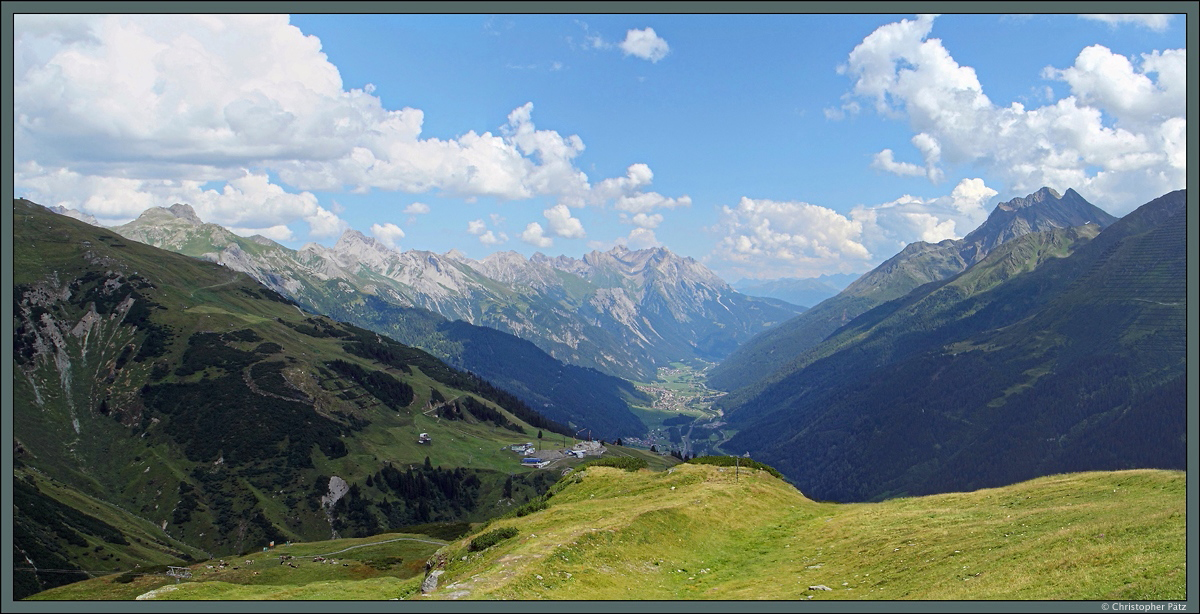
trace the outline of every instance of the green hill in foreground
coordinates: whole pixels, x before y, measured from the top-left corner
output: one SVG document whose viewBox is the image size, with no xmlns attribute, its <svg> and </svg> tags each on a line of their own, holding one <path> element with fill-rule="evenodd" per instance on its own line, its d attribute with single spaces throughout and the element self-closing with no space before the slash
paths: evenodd
<svg viewBox="0 0 1200 614">
<path fill-rule="evenodd" d="M 686 464 L 664 471 L 628 471 L 593 466 L 559 481 L 546 509 L 525 516 L 499 520 L 431 553 L 439 587 L 427 594 L 420 593 L 421 573 L 381 575 L 359 557 L 344 567 L 304 561 L 282 571 L 275 558 L 270 575 L 245 577 L 247 568 L 217 574 L 195 564 L 192 579 L 176 585 L 169 578 L 144 576 L 118 596 L 111 576 L 39 593 L 37 599 L 130 598 L 166 586 L 149 597 L 157 599 L 674 599 L 1070 599 L 1184 599 L 1186 592 L 1186 476 L 1179 471 L 1143 470 L 1055 475 L 1000 488 L 858 504 L 816 503 L 766 471 Z M 323 542 L 288 546 L 299 555 L 338 550 L 347 546 Z M 477 552 L 469 544 L 503 528 L 515 534 Z M 355 542 L 374 543 L 397 537 L 384 535 Z"/>
</svg>

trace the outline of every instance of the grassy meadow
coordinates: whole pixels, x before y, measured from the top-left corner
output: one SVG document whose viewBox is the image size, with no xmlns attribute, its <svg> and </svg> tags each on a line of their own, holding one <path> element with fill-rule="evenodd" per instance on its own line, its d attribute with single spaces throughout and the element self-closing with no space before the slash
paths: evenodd
<svg viewBox="0 0 1200 614">
<path fill-rule="evenodd" d="M 1183 599 L 1186 591 L 1185 476 L 1180 472 L 1144 470 L 1052 476 L 1002 488 L 859 504 L 816 503 L 765 472 L 683 464 L 668 472 L 629 472 L 597 466 L 552 498 L 550 508 L 540 513 L 492 524 L 517 527 L 518 536 L 480 553 L 467 553 L 464 541 L 442 551 L 448 561 L 441 588 L 428 597 L 498 599 Z"/>
<path fill-rule="evenodd" d="M 627 471 L 595 465 L 567 476 L 555 486 L 548 508 L 525 516 L 497 519 L 451 543 L 416 534 L 386 534 L 365 538 L 290 544 L 227 561 L 229 567 L 209 569 L 217 560 L 191 565 L 192 577 L 179 583 L 162 575 L 108 576 L 45 591 L 32 598 L 50 600 L 346 599 L 773 600 L 1170 600 L 1186 598 L 1185 474 L 1173 471 L 1143 470 L 1056 475 L 1001 488 L 856 504 L 814 502 L 767 472 L 686 463 L 660 470 Z M 510 526 L 517 534 L 477 553 L 468 547 L 473 537 Z M 427 559 L 443 571 L 438 588 L 428 595 L 419 592 Z M 295 567 L 279 564 L 279 554 L 292 554 Z M 318 554 L 338 563 L 312 562 Z"/>
</svg>

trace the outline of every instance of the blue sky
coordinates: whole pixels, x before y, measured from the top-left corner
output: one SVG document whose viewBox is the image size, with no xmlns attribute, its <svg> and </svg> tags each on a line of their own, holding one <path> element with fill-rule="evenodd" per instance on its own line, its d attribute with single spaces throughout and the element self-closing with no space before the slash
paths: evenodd
<svg viewBox="0 0 1200 614">
<path fill-rule="evenodd" d="M 633 248 L 661 245 L 704 262 L 729 281 L 867 271 L 911 241 L 963 237 L 998 203 L 1040 188 L 1073 189 L 1117 216 L 1185 183 L 1184 16 L 968 15 L 553 15 L 17 16 L 15 20 L 15 194 L 80 210 L 108 223 L 126 222 L 148 207 L 187 201 L 206 220 L 297 247 L 311 240 L 330 245 L 349 227 L 403 249 L 459 250 L 476 259 L 498 250 L 577 256 L 623 243 Z"/>
</svg>

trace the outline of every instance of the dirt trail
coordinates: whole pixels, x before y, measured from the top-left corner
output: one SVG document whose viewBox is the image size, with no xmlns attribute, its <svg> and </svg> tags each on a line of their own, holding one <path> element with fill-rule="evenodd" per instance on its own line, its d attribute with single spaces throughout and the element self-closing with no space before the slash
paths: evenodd
<svg viewBox="0 0 1200 614">
<path fill-rule="evenodd" d="M 239 278 L 235 276 L 227 281 L 199 288 L 194 289 L 190 294 L 190 298 L 194 298 L 196 292 L 226 285 L 236 282 Z"/>
</svg>

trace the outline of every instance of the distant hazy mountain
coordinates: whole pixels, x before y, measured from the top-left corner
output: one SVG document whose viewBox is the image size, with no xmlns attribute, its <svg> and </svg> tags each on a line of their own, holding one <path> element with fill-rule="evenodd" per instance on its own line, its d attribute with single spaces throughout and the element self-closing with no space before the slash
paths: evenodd
<svg viewBox="0 0 1200 614">
<path fill-rule="evenodd" d="M 743 279 L 731 285 L 738 291 L 748 295 L 775 298 L 800 306 L 811 307 L 837 294 L 859 277 L 859 274 L 828 274 L 813 278 L 784 278 L 768 280 Z"/>
<path fill-rule="evenodd" d="M 114 229 L 126 237 L 223 264 L 240 271 L 324 314 L 354 294 L 377 297 L 395 306 L 424 308 L 446 317 L 507 332 L 530 341 L 560 361 L 631 379 L 652 379 L 656 367 L 677 360 L 721 360 L 740 343 L 801 311 L 794 306 L 774 299 L 749 297 L 737 292 L 701 264 L 661 248 L 632 251 L 620 246 L 607 252 L 592 252 L 579 259 L 536 255 L 527 259 L 514 252 L 499 252 L 476 262 L 454 251 L 444 255 L 414 250 L 399 252 L 354 230 L 347 231 L 332 248 L 310 243 L 296 252 L 263 238 L 242 239 L 215 225 L 201 223 L 186 204 L 148 210 L 138 220 Z"/>
<path fill-rule="evenodd" d="M 845 323 L 883 302 L 897 298 L 924 284 L 945 279 L 962 271 L 983 258 L 998 245 L 1029 232 L 1072 227 L 1092 223 L 1104 228 L 1117 219 L 1089 203 L 1070 188 L 1061 196 L 1051 188 L 1043 188 L 1027 197 L 1014 199 L 997 206 L 982 225 L 961 240 L 945 240 L 935 244 L 916 242 L 907 246 L 898 254 L 856 280 L 838 294 L 779 326 L 752 339 L 741 346 L 709 374 L 709 385 L 715 388 L 732 391 L 749 385 L 778 369 L 823 340 Z"/>
<path fill-rule="evenodd" d="M 101 225 L 94 216 L 58 205 L 56 206 L 47 206 L 46 208 L 55 213 L 69 217 L 86 223 L 92 225 L 97 226 Z"/>
<path fill-rule="evenodd" d="M 861 314 L 759 384 L 743 390 L 739 402 L 727 408 L 727 419 L 740 432 L 723 447 L 774 465 L 790 477 L 802 491 L 820 499 L 861 500 L 989 487 L 1059 472 L 1132 468 L 1184 468 L 1186 464 L 1186 195 L 1179 190 L 1147 204 L 1101 231 L 1097 225 L 1032 232 L 1001 244 L 962 273 L 923 286 Z"/>
</svg>

